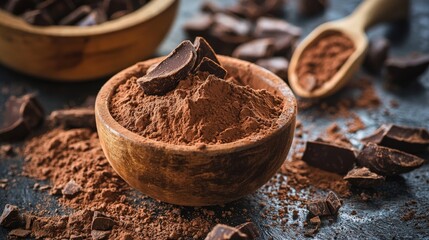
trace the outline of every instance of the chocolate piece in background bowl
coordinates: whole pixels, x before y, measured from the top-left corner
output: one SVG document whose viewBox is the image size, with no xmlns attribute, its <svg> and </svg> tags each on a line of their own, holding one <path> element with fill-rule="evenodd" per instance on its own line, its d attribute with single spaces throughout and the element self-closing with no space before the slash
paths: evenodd
<svg viewBox="0 0 429 240">
<path fill-rule="evenodd" d="M 390 176 L 396 175 L 409 172 L 413 170 L 422 166 L 425 160 L 414 155 L 403 152 L 402 151 L 386 147 L 380 146 L 374 143 L 367 143 L 364 147 L 359 154 L 357 158 L 357 161 L 360 166 L 366 167 L 371 170 L 371 171 L 381 175 Z"/>
<path fill-rule="evenodd" d="M 54 23 L 58 23 L 64 16 L 66 16 L 73 11 L 76 7 L 73 1 L 71 0 L 48 0 L 41 2 L 35 7 L 39 10 L 45 13 L 51 18 Z"/>
<path fill-rule="evenodd" d="M 221 79 L 223 79 L 226 77 L 227 73 L 227 71 L 222 67 L 211 59 L 204 57 L 195 70 L 197 72 L 207 72 Z"/>
<path fill-rule="evenodd" d="M 35 0 L 10 0 L 6 2 L 4 9 L 9 12 L 13 14 L 19 15 L 23 13 L 28 10 L 33 9 L 36 7 L 37 1 Z"/>
<path fill-rule="evenodd" d="M 184 41 L 175 49 L 163 60 L 150 72 L 145 75 L 137 80 L 137 82 L 143 90 L 146 95 L 162 95 L 170 91 L 176 87 L 179 81 L 183 79 L 192 69 L 195 63 L 196 59 L 196 51 L 193 45 L 190 41 Z"/>
<path fill-rule="evenodd" d="M 261 59 L 257 61 L 256 60 L 256 64 L 272 72 L 287 82 L 288 80 L 288 69 L 289 63 L 287 59 L 282 57 L 271 57 L 273 58 Z"/>
<path fill-rule="evenodd" d="M 334 172 L 340 174 L 345 174 L 354 167 L 356 160 L 356 156 L 354 150 L 350 148 L 317 140 L 315 141 L 307 141 L 305 151 L 301 159 L 310 165 L 330 172 Z"/>
<path fill-rule="evenodd" d="M 390 41 L 385 38 L 377 38 L 375 39 L 371 39 L 369 42 L 367 53 L 365 57 L 363 65 L 367 70 L 371 72 L 376 73 L 380 72 L 382 68 L 384 65 L 384 63 L 388 56 L 390 45 Z"/>
<path fill-rule="evenodd" d="M 103 0 L 101 9 L 102 8 L 105 11 L 109 19 L 112 19 L 112 17 L 115 13 L 124 11 L 129 12 L 133 11 L 133 5 L 131 1 L 129 0 Z"/>
<path fill-rule="evenodd" d="M 426 71 L 429 66 L 429 55 L 425 54 L 425 55 L 417 53 L 411 54 L 407 56 L 399 57 L 391 57 L 386 60 L 385 64 L 387 79 L 395 83 L 407 85 L 411 83 L 411 80 L 415 80 Z"/>
<path fill-rule="evenodd" d="M 362 139 L 363 142 L 373 142 L 379 145 L 396 149 L 406 152 L 411 153 L 418 153 L 423 152 L 428 150 L 429 144 L 429 133 L 427 129 L 421 128 L 417 128 L 395 125 L 392 124 L 388 125 L 383 125 L 378 129 L 371 135 Z"/>
<path fill-rule="evenodd" d="M 368 168 L 364 167 L 358 167 L 360 168 L 355 168 L 349 171 L 345 177 L 343 178 L 346 180 L 352 185 L 357 187 L 364 188 L 369 188 L 376 187 L 382 185 L 385 181 L 385 177 L 370 171 Z"/>
<path fill-rule="evenodd" d="M 59 25 L 75 25 L 91 13 L 92 10 L 90 6 L 86 5 L 84 5 L 79 7 L 74 10 L 69 14 L 63 18 L 59 21 Z"/>
<path fill-rule="evenodd" d="M 97 25 L 103 23 L 107 21 L 107 16 L 105 12 L 100 9 L 96 9 L 86 16 L 76 24 L 79 26 L 83 26 L 82 27 L 86 26 L 90 26 Z"/>
<path fill-rule="evenodd" d="M 274 50 L 274 43 L 273 39 L 269 38 L 264 38 L 262 39 L 256 39 L 242 44 L 235 49 L 232 55 L 234 57 L 248 61 L 253 62 L 257 61 L 259 59 L 263 58 L 267 58 L 273 56 Z"/>
<path fill-rule="evenodd" d="M 299 0 L 298 3 L 298 11 L 300 15 L 309 16 L 313 16 L 322 13 L 326 9 L 329 4 L 329 0 Z"/>
<path fill-rule="evenodd" d="M 22 16 L 23 20 L 30 24 L 40 26 L 46 26 L 53 25 L 54 23 L 52 19 L 45 13 L 40 11 L 41 10 L 34 10 L 26 12 Z"/>
</svg>

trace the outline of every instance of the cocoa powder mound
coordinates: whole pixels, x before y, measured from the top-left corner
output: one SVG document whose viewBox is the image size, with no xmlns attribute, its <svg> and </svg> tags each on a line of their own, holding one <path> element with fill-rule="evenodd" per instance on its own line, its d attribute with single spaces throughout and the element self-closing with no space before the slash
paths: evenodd
<svg viewBox="0 0 429 240">
<path fill-rule="evenodd" d="M 297 70 L 298 82 L 302 87 L 308 91 L 313 91 L 321 87 L 325 83 L 331 80 L 331 79 L 339 70 L 355 50 L 354 44 L 345 34 L 334 31 L 323 35 L 316 41 L 315 41 L 304 50 L 299 60 L 298 59 Z"/>
<path fill-rule="evenodd" d="M 130 78 L 118 87 L 111 100 L 110 111 L 114 119 L 124 127 L 144 137 L 173 144 L 193 145 L 198 143 L 209 144 L 217 144 L 233 142 L 245 138 L 257 138 L 265 135 L 276 127 L 276 122 L 283 107 L 283 100 L 265 90 L 255 90 L 248 86 L 241 86 L 230 80 L 227 81 L 205 73 L 191 74 L 185 79 L 180 82 L 176 89 L 163 96 L 146 96 L 136 82 L 136 78 Z"/>
</svg>

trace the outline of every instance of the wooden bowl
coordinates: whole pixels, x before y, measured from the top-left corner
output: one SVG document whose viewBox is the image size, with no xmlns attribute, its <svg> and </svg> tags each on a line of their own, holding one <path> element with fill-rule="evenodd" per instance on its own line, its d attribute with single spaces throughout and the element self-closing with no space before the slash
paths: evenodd
<svg viewBox="0 0 429 240">
<path fill-rule="evenodd" d="M 51 26 L 47 27 L 33 26 L 26 23 L 21 19 L 4 11 L 0 10 L 0 62 L 13 69 L 34 76 L 59 81 L 82 81 L 97 78 L 115 73 L 151 55 L 162 41 L 173 22 L 178 5 L 178 0 L 152 0 L 146 5 L 132 13 L 118 19 L 95 26 L 86 27 L 66 26 Z"/>
<path fill-rule="evenodd" d="M 122 127 L 111 115 L 109 111 L 109 102 L 116 88 L 132 76 L 143 76 L 150 65 L 160 61 L 160 58 L 144 61 L 124 70 L 113 77 L 103 86 L 97 96 L 95 109 L 97 128 L 102 148 L 109 162 L 118 174 L 133 187 L 154 198 L 166 202 L 180 205 L 193 206 L 213 205 L 226 203 L 240 198 L 255 191 L 269 180 L 276 172 L 285 160 L 293 139 L 297 111 L 296 100 L 286 83 L 274 74 L 251 63 L 219 55 L 219 60 L 232 76 L 239 76 L 244 83 L 256 89 L 266 89 L 284 99 L 285 105 L 277 122 L 277 128 L 267 135 L 256 139 L 243 139 L 231 143 L 212 145 L 207 145 L 207 149 L 199 150 L 196 146 L 176 145 L 145 138 Z"/>
</svg>

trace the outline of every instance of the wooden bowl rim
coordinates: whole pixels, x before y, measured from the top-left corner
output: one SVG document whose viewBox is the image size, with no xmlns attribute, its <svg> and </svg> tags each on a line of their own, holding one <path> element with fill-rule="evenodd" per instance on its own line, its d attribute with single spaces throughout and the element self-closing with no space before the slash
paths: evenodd
<svg viewBox="0 0 429 240">
<path fill-rule="evenodd" d="M 160 57 L 140 62 L 122 71 L 115 75 L 104 84 L 100 90 L 96 98 L 95 109 L 96 119 L 110 131 L 117 136 L 126 139 L 139 145 L 143 145 L 157 149 L 161 149 L 169 151 L 173 153 L 186 153 L 210 155 L 215 155 L 221 153 L 228 153 L 247 149 L 273 138 L 289 127 L 296 127 L 291 125 L 295 122 L 297 111 L 297 104 L 296 99 L 291 90 L 285 82 L 273 73 L 252 63 L 226 56 L 218 55 L 219 60 L 229 65 L 242 66 L 247 66 L 253 71 L 253 75 L 265 80 L 269 84 L 275 87 L 283 99 L 285 104 L 277 121 L 277 128 L 272 131 L 267 135 L 255 137 L 249 137 L 228 143 L 216 144 L 206 144 L 206 148 L 202 150 L 196 145 L 181 145 L 168 143 L 143 137 L 125 128 L 116 121 L 111 114 L 109 108 L 109 103 L 114 91 L 120 84 L 129 79 L 129 72 L 134 73 L 139 71 L 142 66 L 149 66 L 160 61 L 164 57 Z"/>
<path fill-rule="evenodd" d="M 0 26 L 13 29 L 32 34 L 41 35 L 61 37 L 80 37 L 98 35 L 114 32 L 129 28 L 150 20 L 168 9 L 168 8 L 179 0 L 151 0 L 150 2 L 133 12 L 115 20 L 108 21 L 99 25 L 85 27 L 73 26 L 60 26 L 56 25 L 50 26 L 37 26 L 26 23 L 21 18 L 11 14 L 1 9 L 0 10 Z"/>
</svg>

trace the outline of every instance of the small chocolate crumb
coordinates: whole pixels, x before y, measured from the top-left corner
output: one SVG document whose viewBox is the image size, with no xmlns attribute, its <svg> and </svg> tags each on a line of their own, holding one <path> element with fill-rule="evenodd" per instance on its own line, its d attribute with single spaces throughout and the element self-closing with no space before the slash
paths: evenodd
<svg viewBox="0 0 429 240">
<path fill-rule="evenodd" d="M 417 78 L 425 72 L 429 65 L 429 55 L 422 55 L 412 54 L 407 56 L 401 57 L 396 57 L 388 58 L 385 63 L 386 69 L 386 73 L 389 80 L 396 83 L 404 84 L 408 84 Z"/>
<path fill-rule="evenodd" d="M 73 180 L 70 180 L 64 187 L 62 191 L 62 194 L 68 197 L 73 197 L 77 195 L 78 193 L 82 191 L 82 187 Z"/>
</svg>

